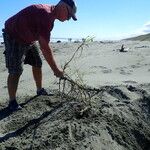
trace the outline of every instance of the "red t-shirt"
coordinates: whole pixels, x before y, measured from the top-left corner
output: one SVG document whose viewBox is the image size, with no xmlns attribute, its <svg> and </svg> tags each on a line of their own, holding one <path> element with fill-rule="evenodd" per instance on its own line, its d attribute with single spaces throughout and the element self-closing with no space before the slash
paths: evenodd
<svg viewBox="0 0 150 150">
<path fill-rule="evenodd" d="M 50 39 L 50 33 L 53 28 L 55 17 L 54 19 L 54 14 L 53 9 L 54 11 L 55 6 L 52 6 L 44 4 L 39 4 L 37 5 L 32 5 L 22 10 L 15 15 L 8 19 L 5 23 L 5 28 L 9 35 L 13 38 L 22 43 L 29 44 L 39 39 L 39 36 L 41 36 L 46 39 L 48 43 Z"/>
</svg>

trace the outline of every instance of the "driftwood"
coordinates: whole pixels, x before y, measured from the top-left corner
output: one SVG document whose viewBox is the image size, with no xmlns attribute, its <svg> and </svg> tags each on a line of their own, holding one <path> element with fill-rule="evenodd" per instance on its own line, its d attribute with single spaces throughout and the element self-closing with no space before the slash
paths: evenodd
<svg viewBox="0 0 150 150">
<path fill-rule="evenodd" d="M 78 100 L 82 101 L 87 105 L 91 105 L 91 98 L 97 94 L 105 91 L 105 88 L 100 89 L 96 88 L 87 87 L 86 85 L 82 85 L 78 83 L 73 80 L 68 76 L 62 78 L 60 78 L 59 83 L 59 92 L 62 100 L 64 96 L 65 97 L 69 97 L 74 98 Z"/>
<path fill-rule="evenodd" d="M 86 86 L 85 84 L 80 84 L 72 79 L 71 78 L 69 75 L 65 74 L 65 76 L 59 79 L 59 92 L 62 100 L 64 96 L 66 96 L 74 98 L 82 101 L 86 104 L 91 105 L 91 102 L 90 101 L 93 96 L 98 93 L 104 91 L 101 89 L 91 88 Z M 82 42 L 77 48 L 70 59 L 69 60 L 64 66 L 63 69 L 64 73 L 66 69 L 73 60 L 78 52 L 79 52 L 80 49 L 82 54 L 82 51 L 84 46 L 88 46 L 88 42 L 93 41 L 93 38 L 87 37 L 86 39 L 82 41 Z"/>
</svg>

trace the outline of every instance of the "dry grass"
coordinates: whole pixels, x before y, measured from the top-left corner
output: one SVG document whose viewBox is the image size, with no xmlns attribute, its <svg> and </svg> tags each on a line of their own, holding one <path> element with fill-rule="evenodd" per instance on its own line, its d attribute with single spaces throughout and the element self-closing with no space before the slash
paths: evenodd
<svg viewBox="0 0 150 150">
<path fill-rule="evenodd" d="M 59 79 L 59 91 L 61 98 L 62 99 L 67 96 L 68 97 L 75 98 L 73 99 L 79 100 L 85 103 L 86 106 L 91 106 L 91 98 L 96 94 L 103 91 L 102 89 L 91 88 L 86 86 L 83 82 L 83 80 L 81 76 L 79 74 L 78 70 L 76 70 L 76 74 L 78 75 L 76 80 L 74 81 L 66 72 L 64 77 Z M 69 59 L 67 63 L 66 62 L 63 68 L 64 73 L 65 71 L 68 67 L 70 63 L 74 60 L 78 52 L 79 54 L 80 52 L 80 57 L 82 54 L 82 52 L 85 46 L 88 46 L 88 43 L 94 40 L 92 39 L 94 38 L 87 37 L 86 39 L 82 41 L 82 42 L 77 48 L 70 59 Z"/>
</svg>

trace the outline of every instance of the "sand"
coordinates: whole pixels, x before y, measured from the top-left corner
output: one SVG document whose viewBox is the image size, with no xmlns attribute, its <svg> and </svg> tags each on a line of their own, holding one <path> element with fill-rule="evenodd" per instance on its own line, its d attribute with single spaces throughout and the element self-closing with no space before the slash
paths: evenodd
<svg viewBox="0 0 150 150">
<path fill-rule="evenodd" d="M 49 91 L 53 91 L 55 96 L 36 96 L 35 91 L 35 86 L 32 75 L 30 66 L 24 66 L 24 72 L 20 80 L 17 96 L 18 102 L 22 105 L 23 109 L 12 113 L 7 111 L 8 98 L 6 82 L 7 74 L 7 70 L 5 66 L 3 55 L 3 48 L 1 48 L 0 55 L 0 83 L 0 149 L 4 150 L 8 149 L 29 150 L 34 149 L 45 150 L 49 149 L 54 150 L 133 150 L 150 150 L 150 65 L 150 42 L 130 41 L 119 41 L 115 42 L 92 42 L 85 46 L 81 54 L 78 54 L 75 60 L 71 62 L 66 72 L 71 78 L 75 80 L 79 77 L 83 78 L 82 83 L 92 88 L 100 89 L 90 100 L 90 105 L 86 103 L 81 99 L 77 99 L 67 96 L 62 99 L 58 93 L 58 79 L 53 74 L 46 62 L 43 59 L 43 86 Z M 70 58 L 80 43 L 52 43 L 52 45 L 56 60 L 60 66 L 65 64 Z M 126 52 L 119 52 L 119 49 L 123 43 L 126 48 Z"/>
</svg>

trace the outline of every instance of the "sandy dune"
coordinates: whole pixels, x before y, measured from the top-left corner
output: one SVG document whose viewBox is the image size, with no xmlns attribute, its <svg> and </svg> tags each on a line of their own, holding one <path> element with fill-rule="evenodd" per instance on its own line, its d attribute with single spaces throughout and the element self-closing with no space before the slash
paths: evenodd
<svg viewBox="0 0 150 150">
<path fill-rule="evenodd" d="M 35 96 L 35 87 L 31 72 L 31 67 L 27 66 L 24 66 L 24 72 L 20 80 L 18 95 L 18 102 L 22 105 L 23 109 L 12 113 L 7 110 L 7 88 L 6 83 L 7 71 L 5 67 L 3 55 L 3 48 L 1 48 L 0 55 L 0 83 L 0 96 L 0 149 L 15 149 L 22 150 L 41 149 L 45 150 L 49 149 L 56 150 L 91 150 L 89 149 L 98 150 L 150 150 L 150 42 L 118 41 L 120 42 L 93 42 L 84 47 L 83 51 L 77 56 L 75 60 L 70 63 L 70 67 L 65 72 L 74 80 L 78 77 L 83 78 L 82 82 L 92 88 L 98 89 L 98 91 L 91 91 L 92 96 L 90 100 L 90 104 L 80 99 L 75 99 L 72 94 L 61 99 L 58 93 L 58 80 L 54 76 L 48 65 L 43 61 L 43 83 L 47 90 L 52 90 L 56 94 L 53 96 Z M 70 58 L 80 43 L 53 43 L 52 45 L 57 62 L 60 66 L 65 64 Z M 123 43 L 125 45 L 127 52 L 119 52 L 119 49 Z"/>
</svg>

